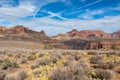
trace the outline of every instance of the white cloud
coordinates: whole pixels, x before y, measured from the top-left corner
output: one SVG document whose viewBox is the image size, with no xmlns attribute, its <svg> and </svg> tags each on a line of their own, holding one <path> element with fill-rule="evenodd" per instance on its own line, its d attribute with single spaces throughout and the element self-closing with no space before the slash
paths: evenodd
<svg viewBox="0 0 120 80">
<path fill-rule="evenodd" d="M 19 5 L 14 7 L 15 6 L 11 6 L 8 4 L 15 2 L 12 0 L 6 0 L 8 1 L 4 0 L 2 1 L 0 1 L 0 4 L 2 4 L 2 7 L 0 7 L 0 18 L 3 18 L 10 21 L 12 20 L 16 21 L 20 19 L 21 18 L 23 18 L 29 16 L 34 16 L 34 18 L 37 13 L 41 8 L 43 6 L 50 3 L 58 1 L 64 1 L 62 0 L 34 0 L 36 1 L 32 0 L 22 0 L 18 1 L 21 3 Z"/>
<path fill-rule="evenodd" d="M 0 18 L 3 18 L 10 21 L 12 20 L 16 21 L 20 19 L 21 18 L 28 16 L 33 15 L 36 8 L 36 6 L 34 6 L 28 3 L 29 4 L 24 4 L 26 5 L 22 4 L 18 5 L 20 6 L 14 7 L 0 7 Z"/>
<path fill-rule="evenodd" d="M 35 19 L 27 21 L 22 22 L 18 22 L 18 24 L 13 22 L 8 26 L 12 26 L 20 24 L 19 25 L 23 24 L 21 25 L 23 25 L 30 28 L 31 29 L 38 30 L 36 31 L 45 30 L 45 32 L 49 35 L 57 35 L 59 33 L 64 33 L 69 31 L 73 29 L 83 30 L 90 29 L 94 30 L 96 29 L 103 30 L 109 33 L 110 32 L 116 31 L 116 30 L 120 29 L 120 25 L 119 20 L 120 22 L 120 16 L 116 16 L 112 17 L 109 16 L 101 19 L 89 20 L 82 20 L 74 19 L 61 21 L 57 21 L 49 18 L 48 17 L 44 18 Z"/>
<path fill-rule="evenodd" d="M 82 14 L 81 14 L 77 17 L 84 19 L 94 19 L 95 14 L 96 15 L 100 15 L 104 14 L 104 11 L 102 10 L 97 9 L 99 10 L 86 10 L 86 12 Z"/>
</svg>

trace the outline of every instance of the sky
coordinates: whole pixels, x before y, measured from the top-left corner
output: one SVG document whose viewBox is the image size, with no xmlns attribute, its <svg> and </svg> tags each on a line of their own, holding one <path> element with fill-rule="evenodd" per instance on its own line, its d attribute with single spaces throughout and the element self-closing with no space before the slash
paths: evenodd
<svg viewBox="0 0 120 80">
<path fill-rule="evenodd" d="M 0 24 L 1 26 L 12 27 L 16 25 L 22 25 L 31 29 L 38 31 L 44 30 L 47 35 L 52 36 L 59 34 L 68 32 L 72 30 L 72 29 L 83 30 L 102 30 L 108 33 L 114 32 L 115 31 L 120 30 L 120 0 L 0 0 Z"/>
</svg>

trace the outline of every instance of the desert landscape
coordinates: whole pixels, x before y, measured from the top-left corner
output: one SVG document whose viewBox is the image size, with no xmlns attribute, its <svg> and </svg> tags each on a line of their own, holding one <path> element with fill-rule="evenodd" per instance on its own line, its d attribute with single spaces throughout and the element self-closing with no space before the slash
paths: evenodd
<svg viewBox="0 0 120 80">
<path fill-rule="evenodd" d="M 120 0 L 0 0 L 0 80 L 120 80 Z"/>
<path fill-rule="evenodd" d="M 120 36 L 119 31 L 109 34 L 105 33 L 102 31 L 89 30 L 83 31 L 72 30 L 72 31 L 65 34 L 63 34 L 56 36 L 47 36 L 44 31 L 39 32 L 32 30 L 29 29 L 21 25 L 16 26 L 11 28 L 7 28 L 2 26 L 0 28 L 0 36 L 1 34 L 0 41 L 0 80 L 119 80 L 120 78 Z M 82 36 L 82 35 L 86 35 L 87 36 Z"/>
</svg>

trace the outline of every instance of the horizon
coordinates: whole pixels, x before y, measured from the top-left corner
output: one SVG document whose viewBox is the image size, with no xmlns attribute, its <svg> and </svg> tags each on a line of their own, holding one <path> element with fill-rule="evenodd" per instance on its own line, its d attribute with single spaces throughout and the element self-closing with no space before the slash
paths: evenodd
<svg viewBox="0 0 120 80">
<path fill-rule="evenodd" d="M 39 31 L 44 30 L 46 34 L 50 36 L 54 36 L 61 33 L 65 33 L 70 31 L 74 29 L 77 29 L 78 31 L 83 30 L 101 30 L 107 33 L 110 33 L 120 30 L 120 22 L 119 24 L 120 18 L 120 0 L 113 1 L 107 0 L 75 0 L 77 1 L 71 0 L 30 0 L 0 0 L 0 25 L 8 27 L 12 27 L 16 25 L 22 25 L 36 31 Z"/>
<path fill-rule="evenodd" d="M 48 36 L 52 36 L 50 37 L 54 36 L 58 36 L 60 34 L 65 34 L 74 30 L 77 30 L 78 32 L 83 31 L 102 31 L 107 34 L 111 34 L 120 30 L 120 29 L 117 30 L 113 32 L 109 33 L 108 33 L 103 30 L 99 30 L 95 29 L 89 30 L 91 29 L 87 30 L 88 29 L 83 30 L 71 29 L 70 31 L 63 33 L 59 33 L 55 35 L 47 35 L 45 31 L 43 30 L 36 30 L 30 29 L 30 28 L 23 25 L 18 25 L 10 27 L 0 25 L 0 27 L 4 27 L 8 29 L 13 28 L 19 26 L 21 26 L 30 30 L 38 32 L 44 31 L 44 33 Z"/>
</svg>

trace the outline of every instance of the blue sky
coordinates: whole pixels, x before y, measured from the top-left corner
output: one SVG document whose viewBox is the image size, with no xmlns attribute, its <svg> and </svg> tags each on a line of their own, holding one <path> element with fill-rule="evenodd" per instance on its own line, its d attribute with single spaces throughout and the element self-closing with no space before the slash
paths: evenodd
<svg viewBox="0 0 120 80">
<path fill-rule="evenodd" d="M 44 30 L 46 34 L 52 36 L 52 35 L 56 35 L 60 33 L 65 33 L 72 30 L 72 29 L 85 30 L 97 30 L 99 29 L 104 31 L 108 33 L 116 31 L 120 29 L 120 0 L 0 0 L 0 25 L 6 26 L 8 27 L 12 27 L 16 25 L 23 25 L 29 28 L 37 31 Z"/>
</svg>

